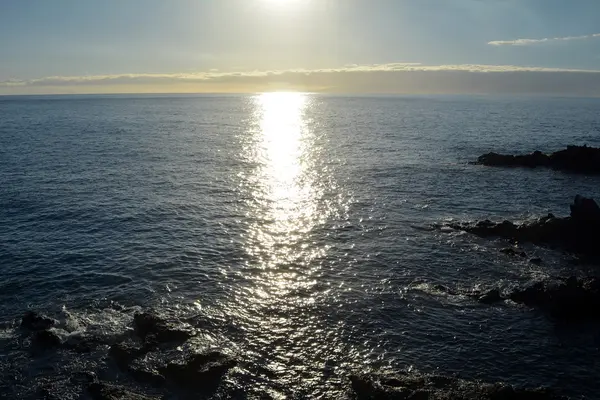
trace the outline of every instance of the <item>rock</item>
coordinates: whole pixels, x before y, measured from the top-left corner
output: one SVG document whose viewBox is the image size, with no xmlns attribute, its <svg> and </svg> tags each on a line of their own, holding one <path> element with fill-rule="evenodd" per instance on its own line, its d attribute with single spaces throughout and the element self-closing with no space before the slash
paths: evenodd
<svg viewBox="0 0 600 400">
<path fill-rule="evenodd" d="M 541 258 L 537 257 L 529 259 L 529 262 L 536 265 L 540 265 L 544 262 L 543 261 Z"/>
<path fill-rule="evenodd" d="M 165 384 L 165 378 L 154 368 L 152 364 L 139 359 L 149 353 L 149 347 L 137 347 L 131 344 L 122 343 L 118 343 L 111 346 L 109 350 L 109 354 L 121 370 L 128 373 L 135 380 L 142 383 L 147 383 L 153 386 L 159 387 Z"/>
<path fill-rule="evenodd" d="M 501 294 L 500 290 L 496 288 L 489 291 L 479 296 L 477 300 L 481 303 L 486 304 L 492 304 L 498 302 L 505 300 L 504 299 Z"/>
<path fill-rule="evenodd" d="M 128 371 L 132 378 L 141 383 L 146 383 L 150 385 L 155 387 L 159 387 L 163 386 L 166 382 L 165 377 L 159 373 L 156 369 L 152 368 L 152 366 L 142 362 L 139 362 L 129 366 Z"/>
<path fill-rule="evenodd" d="M 567 146 L 567 149 L 556 152 L 550 155 L 550 166 L 555 169 L 560 170 L 578 173 L 592 174 L 596 174 L 600 173 L 600 149 L 583 145 L 585 146 Z"/>
<path fill-rule="evenodd" d="M 523 289 L 516 289 L 508 296 L 512 301 L 532 307 L 536 307 L 548 313 L 553 317 L 562 320 L 574 320 L 600 317 L 600 278 L 594 277 L 579 279 L 575 277 L 570 277 L 557 282 L 537 282 Z"/>
<path fill-rule="evenodd" d="M 141 339 L 147 342 L 154 342 L 159 343 L 185 341 L 194 335 L 193 331 L 191 330 L 181 328 L 170 322 L 166 321 L 155 315 L 150 313 L 139 313 L 134 315 L 134 331 Z"/>
<path fill-rule="evenodd" d="M 72 384 L 89 384 L 93 383 L 97 381 L 97 376 L 95 372 L 87 371 L 83 371 L 81 372 L 77 372 L 72 374 L 69 380 Z"/>
<path fill-rule="evenodd" d="M 158 397 L 143 395 L 129 390 L 121 386 L 114 385 L 101 382 L 93 382 L 88 387 L 88 392 L 93 400 L 158 400 Z"/>
<path fill-rule="evenodd" d="M 56 324 L 55 320 L 45 316 L 39 314 L 33 311 L 27 311 L 22 318 L 21 323 L 21 327 L 34 331 L 46 330 L 52 327 Z"/>
<path fill-rule="evenodd" d="M 585 224 L 592 223 L 596 223 L 600 222 L 600 208 L 597 204 L 593 199 L 587 198 L 576 194 L 573 204 L 570 205 L 571 216 L 575 222 Z"/>
<path fill-rule="evenodd" d="M 478 381 L 468 381 L 452 377 L 434 376 L 416 376 L 403 373 L 391 377 L 372 375 L 354 375 L 350 377 L 351 386 L 358 400 L 400 399 L 429 400 L 514 400 L 550 400 L 567 399 L 555 394 L 550 389 L 522 389 L 503 384 L 491 384 Z"/>
<path fill-rule="evenodd" d="M 88 353 L 93 351 L 99 347 L 107 344 L 106 340 L 100 337 L 90 336 L 78 336 L 69 336 L 67 340 L 63 343 L 62 347 L 73 351 L 79 353 Z"/>
<path fill-rule="evenodd" d="M 178 363 L 169 363 L 165 367 L 159 368 L 159 373 L 169 380 L 183 387 L 190 387 L 207 392 L 214 392 L 218 387 L 223 376 L 238 363 L 228 356 L 218 352 L 212 352 L 204 354 L 197 354 L 191 357 L 182 364 Z"/>
<path fill-rule="evenodd" d="M 48 330 L 36 331 L 32 337 L 32 345 L 38 350 L 46 350 L 54 348 L 61 346 L 62 342 L 59 336 L 55 332 Z"/>
<path fill-rule="evenodd" d="M 446 286 L 439 284 L 435 284 L 431 286 L 431 290 L 447 294 L 451 295 L 455 295 L 457 294 L 456 291 Z"/>
<path fill-rule="evenodd" d="M 138 347 L 124 343 L 119 343 L 112 345 L 109 349 L 109 356 L 111 356 L 115 362 L 122 370 L 126 370 L 132 361 L 137 358 L 147 353 L 148 351 L 146 348 Z"/>
<path fill-rule="evenodd" d="M 454 223 L 447 226 L 454 229 L 468 232 L 481 237 L 498 237 L 506 239 L 514 243 L 526 242 L 560 248 L 566 251 L 592 258 L 600 258 L 600 209 L 594 200 L 577 195 L 571 207 L 571 216 L 563 218 L 558 218 L 551 214 L 533 221 L 520 224 L 515 224 L 509 221 L 505 221 L 498 223 L 487 220 L 471 223 Z M 526 257 L 526 253 L 520 253 L 513 249 L 508 248 L 500 251 L 508 254 Z"/>
<path fill-rule="evenodd" d="M 524 251 L 520 251 L 516 249 L 512 248 L 504 248 L 499 251 L 501 252 L 508 255 L 513 256 L 518 256 L 523 258 L 527 257 L 527 255 Z"/>
<path fill-rule="evenodd" d="M 511 167 L 527 167 L 531 168 L 540 167 L 547 167 L 563 171 L 586 174 L 600 174 L 600 148 L 596 148 L 585 146 L 569 146 L 565 149 L 548 155 L 538 151 L 525 155 L 505 155 L 492 152 L 480 156 L 477 161 L 471 164 L 490 166 Z"/>
</svg>

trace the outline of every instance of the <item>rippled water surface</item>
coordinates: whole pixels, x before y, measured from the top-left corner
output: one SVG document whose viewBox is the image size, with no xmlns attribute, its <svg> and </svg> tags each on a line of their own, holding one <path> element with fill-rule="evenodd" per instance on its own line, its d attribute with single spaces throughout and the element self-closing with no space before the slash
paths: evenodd
<svg viewBox="0 0 600 400">
<path fill-rule="evenodd" d="M 218 349 L 245 361 L 228 375 L 215 397 L 340 398 L 346 395 L 348 371 L 391 368 L 435 372 L 531 386 L 552 385 L 572 395 L 595 393 L 600 340 L 598 325 L 560 326 L 536 311 L 508 304 L 491 307 L 435 292 L 434 284 L 464 288 L 516 285 L 551 275 L 586 272 L 586 266 L 574 266 L 565 255 L 529 245 L 527 253 L 544 258 L 542 267 L 501 254 L 502 243 L 430 228 L 453 219 L 499 218 L 522 219 L 549 212 L 564 216 L 575 193 L 600 198 L 600 179 L 546 170 L 496 169 L 466 164 L 485 152 L 557 151 L 568 144 L 600 145 L 600 99 L 469 97 L 334 97 L 306 94 L 271 93 L 251 96 L 109 97 L 0 97 L 0 293 L 0 390 L 11 398 L 35 398 L 34 388 L 52 379 L 63 379 L 76 370 L 101 368 L 104 355 L 60 353 L 32 359 L 15 325 L 28 307 L 64 320 L 66 334 L 118 335 L 130 327 L 133 312 L 152 308 L 166 318 L 192 323 L 202 333 L 192 341 L 193 350 Z M 62 398 L 77 398 L 76 390 L 65 386 Z"/>
</svg>

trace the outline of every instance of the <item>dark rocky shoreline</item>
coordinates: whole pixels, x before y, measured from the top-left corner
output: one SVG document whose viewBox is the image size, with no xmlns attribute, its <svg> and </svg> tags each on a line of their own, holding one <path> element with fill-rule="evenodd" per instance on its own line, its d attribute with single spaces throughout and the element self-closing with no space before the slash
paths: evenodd
<svg viewBox="0 0 600 400">
<path fill-rule="evenodd" d="M 487 220 L 463 223 L 454 223 L 447 225 L 454 229 L 468 232 L 481 237 L 497 237 L 507 239 L 513 242 L 525 242 L 557 248 L 592 259 L 600 259 L 600 208 L 594 200 L 577 195 L 570 207 L 570 216 L 562 218 L 549 214 L 534 221 L 517 224 L 510 221 L 494 222 Z"/>
<path fill-rule="evenodd" d="M 453 296 L 464 296 L 472 299 L 480 303 L 490 305 L 509 300 L 515 303 L 538 309 L 546 313 L 557 321 L 571 322 L 595 319 L 600 318 L 600 277 L 595 276 L 582 278 L 571 276 L 566 278 L 560 277 L 535 282 L 526 286 L 509 289 L 503 289 L 499 287 L 483 290 L 455 290 L 442 285 L 434 285 L 434 289 L 438 292 Z"/>
<path fill-rule="evenodd" d="M 600 148 L 589 147 L 585 145 L 583 146 L 567 146 L 566 149 L 552 153 L 548 155 L 539 151 L 524 155 L 507 155 L 491 152 L 480 156 L 476 162 L 470 164 L 478 165 L 502 167 L 523 167 L 532 168 L 541 167 L 581 174 L 600 174 Z"/>
<path fill-rule="evenodd" d="M 37 358 L 54 351 L 88 353 L 101 350 L 107 363 L 97 370 L 82 371 L 76 383 L 85 397 L 97 400 L 147 400 L 167 398 L 163 396 L 208 398 L 217 393 L 224 378 L 237 367 L 249 367 L 242 358 L 219 350 L 208 350 L 200 353 L 178 351 L 200 333 L 195 327 L 184 322 L 165 319 L 151 311 L 135 313 L 129 330 L 121 336 L 110 339 L 98 336 L 72 337 L 65 338 L 59 334 L 60 321 L 29 310 L 22 318 L 20 325 L 22 334 L 29 339 L 31 356 Z M 361 399 L 440 399 L 475 400 L 534 399 L 545 400 L 566 398 L 547 388 L 518 388 L 502 383 L 489 383 L 448 376 L 398 372 L 392 375 L 356 373 L 348 370 L 345 379 L 349 398 Z M 592 200 L 577 195 L 571 207 L 571 216 L 560 218 L 550 215 L 529 223 L 517 224 L 507 221 L 496 223 L 487 220 L 472 223 L 450 224 L 452 228 L 484 237 L 500 237 L 514 242 L 527 242 L 552 246 L 586 256 L 599 256 L 600 207 Z M 486 305 L 510 301 L 540 310 L 558 321 L 569 322 L 600 318 L 600 277 L 577 278 L 573 276 L 537 282 L 524 287 L 508 289 L 499 287 L 486 290 L 453 290 L 441 285 L 436 285 L 436 290 L 452 295 L 464 296 Z M 124 379 L 115 380 L 105 373 L 105 368 L 112 365 Z M 523 258 L 527 256 L 524 252 L 509 248 L 502 251 L 508 255 Z M 40 394 L 41 398 L 57 398 L 48 394 L 42 386 Z"/>
<path fill-rule="evenodd" d="M 200 332 L 193 326 L 179 321 L 170 321 L 153 312 L 139 312 L 134 315 L 131 328 L 123 335 L 110 340 L 102 337 L 70 337 L 66 340 L 58 334 L 60 324 L 57 320 L 29 310 L 21 319 L 21 332 L 29 339 L 31 356 L 35 358 L 53 351 L 88 353 L 101 349 L 105 352 L 106 365 L 95 371 L 81 371 L 82 378 L 76 383 L 85 396 L 94 400 L 143 400 L 163 398 L 174 395 L 178 397 L 192 395 L 207 398 L 217 393 L 224 377 L 237 367 L 248 367 L 243 359 L 216 349 L 198 353 L 178 351 Z M 345 379 L 349 398 L 364 399 L 415 399 L 444 400 L 565 399 L 548 388 L 516 388 L 506 384 L 464 380 L 456 377 L 400 373 L 389 375 L 357 373 L 348 370 Z M 550 215 L 529 223 L 517 224 L 507 221 L 496 223 L 488 220 L 470 223 L 449 224 L 453 228 L 484 237 L 500 237 L 514 242 L 527 242 L 551 246 L 590 257 L 600 256 L 600 207 L 592 200 L 577 195 L 571 207 L 571 216 L 560 218 Z M 493 288 L 489 290 L 453 290 L 441 285 L 436 285 L 436 290 L 451 295 L 465 296 L 486 305 L 510 301 L 540 310 L 558 321 L 575 321 L 600 318 L 600 277 L 567 277 L 533 283 L 525 287 L 509 289 Z M 105 368 L 112 365 L 126 380 L 115 380 L 105 374 Z M 506 255 L 525 258 L 524 252 L 511 248 L 502 250 Z M 40 388 L 42 398 L 56 398 L 48 395 Z"/>
<path fill-rule="evenodd" d="M 77 346 L 61 339 L 57 332 L 58 321 L 33 311 L 27 311 L 20 322 L 23 334 L 31 338 L 32 358 L 56 350 L 84 352 L 103 347 L 108 349 L 106 360 L 127 377 L 126 382 L 112 380 L 106 377 L 102 369 L 95 371 L 82 371 L 71 378 L 68 383 L 80 385 L 82 392 L 81 397 L 96 400 L 155 400 L 169 398 L 208 398 L 216 393 L 224 377 L 243 361 L 220 351 L 214 351 L 185 355 L 173 350 L 184 344 L 196 334 L 194 330 L 178 322 L 165 320 L 152 312 L 135 313 L 130 335 L 126 335 L 112 343 L 100 338 L 86 338 L 86 346 Z M 409 373 L 397 373 L 392 376 L 375 374 L 355 373 L 349 371 L 346 379 L 348 399 L 443 399 L 472 400 L 533 399 L 538 400 L 564 399 L 548 388 L 523 389 L 500 383 L 491 384 L 479 381 L 468 381 L 455 377 Z M 47 388 L 42 387 L 39 392 L 40 398 L 51 399 L 58 398 Z M 67 381 L 58 383 L 64 385 Z"/>
<path fill-rule="evenodd" d="M 229 370 L 237 365 L 237 359 L 218 351 L 184 355 L 175 350 L 196 334 L 195 330 L 176 322 L 168 321 L 151 312 L 138 313 L 134 315 L 133 326 L 130 334 L 111 342 L 101 337 L 88 337 L 77 340 L 63 340 L 57 332 L 58 321 L 33 311 L 27 311 L 21 319 L 21 330 L 30 337 L 31 355 L 37 357 L 51 351 L 61 350 L 79 353 L 87 353 L 102 347 L 108 347 L 108 360 L 133 381 L 142 386 L 149 386 L 168 392 L 174 388 L 188 389 L 199 395 L 208 396 L 216 392 L 223 377 Z M 97 379 L 96 371 L 82 371 L 85 375 L 87 393 L 93 400 L 109 400 L 118 399 L 133 400 L 154 399 L 158 397 L 140 394 L 125 387 Z"/>
</svg>

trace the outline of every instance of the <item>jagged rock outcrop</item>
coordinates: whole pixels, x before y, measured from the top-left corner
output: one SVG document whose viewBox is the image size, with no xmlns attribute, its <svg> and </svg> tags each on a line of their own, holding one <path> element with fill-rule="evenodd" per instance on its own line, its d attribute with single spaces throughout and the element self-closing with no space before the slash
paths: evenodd
<svg viewBox="0 0 600 400">
<path fill-rule="evenodd" d="M 579 279 L 575 277 L 571 277 L 558 281 L 554 281 L 538 282 L 532 285 L 522 289 L 517 289 L 510 293 L 508 297 L 512 301 L 530 306 L 539 308 L 555 318 L 563 320 L 573 320 L 600 317 L 600 279 L 596 277 L 590 277 Z"/>
<path fill-rule="evenodd" d="M 453 229 L 465 231 L 481 237 L 499 237 L 518 242 L 528 242 L 540 245 L 547 245 L 560 248 L 567 251 L 593 257 L 600 257 L 600 209 L 594 200 L 577 195 L 571 207 L 571 216 L 563 218 L 557 217 L 551 214 L 531 222 L 516 224 L 510 221 L 494 222 L 487 220 L 465 223 L 456 223 L 448 225 Z"/>
<path fill-rule="evenodd" d="M 134 316 L 134 332 L 140 340 L 128 341 L 113 344 L 109 350 L 109 354 L 119 368 L 138 382 L 156 387 L 161 387 L 168 384 L 191 389 L 204 393 L 212 393 L 217 389 L 224 375 L 237 364 L 236 360 L 220 352 L 213 352 L 190 355 L 183 360 L 173 360 L 162 353 L 158 345 L 166 345 L 183 342 L 193 336 L 194 332 L 190 329 L 182 328 L 178 325 L 163 319 L 151 313 L 141 313 Z"/>
<path fill-rule="evenodd" d="M 569 146 L 565 149 L 548 155 L 538 151 L 525 155 L 505 155 L 492 152 L 480 156 L 476 162 L 470 163 L 488 166 L 513 167 L 527 167 L 531 168 L 540 167 L 546 167 L 569 172 L 585 174 L 600 174 L 600 148 L 589 147 L 585 145 L 583 146 Z"/>
<path fill-rule="evenodd" d="M 600 317 L 600 277 L 579 278 L 572 276 L 567 278 L 559 278 L 537 282 L 527 286 L 510 290 L 504 292 L 498 288 L 485 291 L 464 291 L 450 290 L 446 293 L 467 296 L 485 304 L 492 304 L 508 300 L 531 307 L 537 308 L 547 313 L 558 320 L 568 321 L 596 318 Z"/>
</svg>

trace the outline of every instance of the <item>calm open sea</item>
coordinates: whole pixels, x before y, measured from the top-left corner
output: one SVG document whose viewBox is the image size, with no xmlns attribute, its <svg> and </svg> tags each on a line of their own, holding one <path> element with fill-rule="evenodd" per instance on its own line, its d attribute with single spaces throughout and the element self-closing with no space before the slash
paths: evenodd
<svg viewBox="0 0 600 400">
<path fill-rule="evenodd" d="M 503 243 L 431 228 L 446 221 L 491 218 L 519 220 L 550 212 L 564 216 L 575 193 L 600 199 L 600 179 L 545 170 L 487 168 L 466 163 L 489 151 L 507 152 L 556 151 L 570 144 L 600 145 L 600 99 L 517 97 L 350 97 L 279 93 L 231 96 L 114 96 L 0 97 L 0 398 L 36 398 L 40 385 L 68 378 L 73 372 L 109 370 L 105 352 L 82 354 L 62 350 L 33 358 L 17 323 L 27 308 L 60 318 L 65 324 L 63 335 L 117 335 L 130 328 L 134 312 L 151 309 L 174 321 L 192 320 L 201 333 L 194 341 L 195 350 L 219 349 L 245 362 L 226 376 L 215 398 L 236 396 L 284 398 L 342 398 L 346 393 L 349 370 L 408 369 L 531 386 L 556 386 L 569 395 L 598 396 L 600 325 L 559 326 L 540 312 L 511 304 L 485 306 L 463 297 L 442 295 L 432 290 L 433 284 L 464 288 L 516 285 L 553 275 L 585 272 L 588 267 L 571 265 L 565 255 L 529 245 L 527 253 L 545 259 L 542 267 L 499 253 Z M 79 398 L 80 387 L 66 383 L 61 398 Z"/>
</svg>

